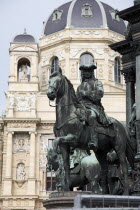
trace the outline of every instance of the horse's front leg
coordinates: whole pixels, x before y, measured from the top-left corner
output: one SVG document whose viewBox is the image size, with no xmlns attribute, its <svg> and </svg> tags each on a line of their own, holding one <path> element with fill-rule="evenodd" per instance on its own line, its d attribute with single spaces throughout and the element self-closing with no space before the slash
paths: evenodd
<svg viewBox="0 0 140 210">
<path fill-rule="evenodd" d="M 64 183 L 65 181 L 64 191 L 70 191 L 70 187 L 69 189 L 70 185 L 70 157 L 69 159 L 70 155 L 70 150 L 68 144 L 67 146 L 62 144 L 60 144 L 60 148 L 63 159 L 64 168 L 65 172 L 65 176 L 64 180 L 65 178 Z"/>
</svg>

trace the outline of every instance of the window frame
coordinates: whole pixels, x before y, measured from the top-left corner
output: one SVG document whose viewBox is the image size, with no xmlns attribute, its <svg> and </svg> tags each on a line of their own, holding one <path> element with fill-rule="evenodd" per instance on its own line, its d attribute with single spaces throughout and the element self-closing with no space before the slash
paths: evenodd
<svg viewBox="0 0 140 210">
<path fill-rule="evenodd" d="M 122 84 L 121 70 L 121 62 L 120 58 L 116 57 L 114 63 L 114 79 L 115 83 Z"/>
</svg>

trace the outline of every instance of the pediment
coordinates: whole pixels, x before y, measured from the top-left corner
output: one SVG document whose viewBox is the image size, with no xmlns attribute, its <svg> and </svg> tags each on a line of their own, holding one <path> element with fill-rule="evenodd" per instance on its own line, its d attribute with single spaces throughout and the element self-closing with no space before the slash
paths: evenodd
<svg viewBox="0 0 140 210">
<path fill-rule="evenodd" d="M 32 47 L 26 46 L 18 46 L 14 47 L 10 50 L 13 51 L 36 51 L 36 49 Z"/>
</svg>

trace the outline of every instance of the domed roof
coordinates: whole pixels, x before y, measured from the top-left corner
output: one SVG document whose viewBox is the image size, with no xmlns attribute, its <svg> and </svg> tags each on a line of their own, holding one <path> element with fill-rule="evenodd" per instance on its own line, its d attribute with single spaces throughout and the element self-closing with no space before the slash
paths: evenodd
<svg viewBox="0 0 140 210">
<path fill-rule="evenodd" d="M 17 42 L 22 43 L 26 42 L 31 43 L 35 43 L 35 38 L 33 36 L 26 33 L 26 29 L 25 29 L 23 34 L 18 35 L 14 37 L 13 42 Z"/>
<path fill-rule="evenodd" d="M 118 10 L 115 10 L 110 6 L 98 0 L 74 0 L 72 1 L 64 4 L 57 9 L 53 11 L 53 12 L 46 22 L 44 26 L 44 35 L 49 35 L 53 33 L 55 33 L 62 30 L 66 28 L 76 28 L 80 29 L 89 28 L 95 29 L 99 28 L 108 28 L 113 31 L 121 34 L 124 35 L 126 27 L 124 21 L 121 19 L 116 15 L 117 11 Z"/>
</svg>

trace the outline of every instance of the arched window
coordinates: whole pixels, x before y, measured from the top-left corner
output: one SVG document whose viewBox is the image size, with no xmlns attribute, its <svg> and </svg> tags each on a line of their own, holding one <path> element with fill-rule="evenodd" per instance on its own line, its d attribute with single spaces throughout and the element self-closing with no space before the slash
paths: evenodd
<svg viewBox="0 0 140 210">
<path fill-rule="evenodd" d="M 52 60 L 51 65 L 51 74 L 59 70 L 59 61 L 58 57 L 54 57 Z"/>
<path fill-rule="evenodd" d="M 22 82 L 26 82 L 30 81 L 30 69 L 31 65 L 29 60 L 26 58 L 22 58 L 18 61 L 18 65 L 17 70 L 18 68 L 17 75 L 18 81 Z"/>
<path fill-rule="evenodd" d="M 85 66 L 92 65 L 93 64 L 93 60 L 94 60 L 93 56 L 89 53 L 85 53 L 81 55 L 80 60 L 80 66 L 83 65 L 87 65 Z"/>
<path fill-rule="evenodd" d="M 78 75 L 78 79 L 82 80 L 81 79 L 81 70 L 80 72 L 79 67 L 83 65 L 87 66 L 94 65 L 94 59 L 93 55 L 88 52 L 83 53 L 80 57 L 80 65 L 79 63 L 77 64 L 78 68 L 78 73 L 79 71 Z M 94 69 L 94 73 L 95 77 L 97 76 L 96 73 L 96 69 Z"/>
<path fill-rule="evenodd" d="M 115 62 L 114 71 L 114 79 L 116 83 L 121 83 L 121 72 L 120 68 L 121 66 L 120 59 L 119 58 L 115 58 Z"/>
</svg>

